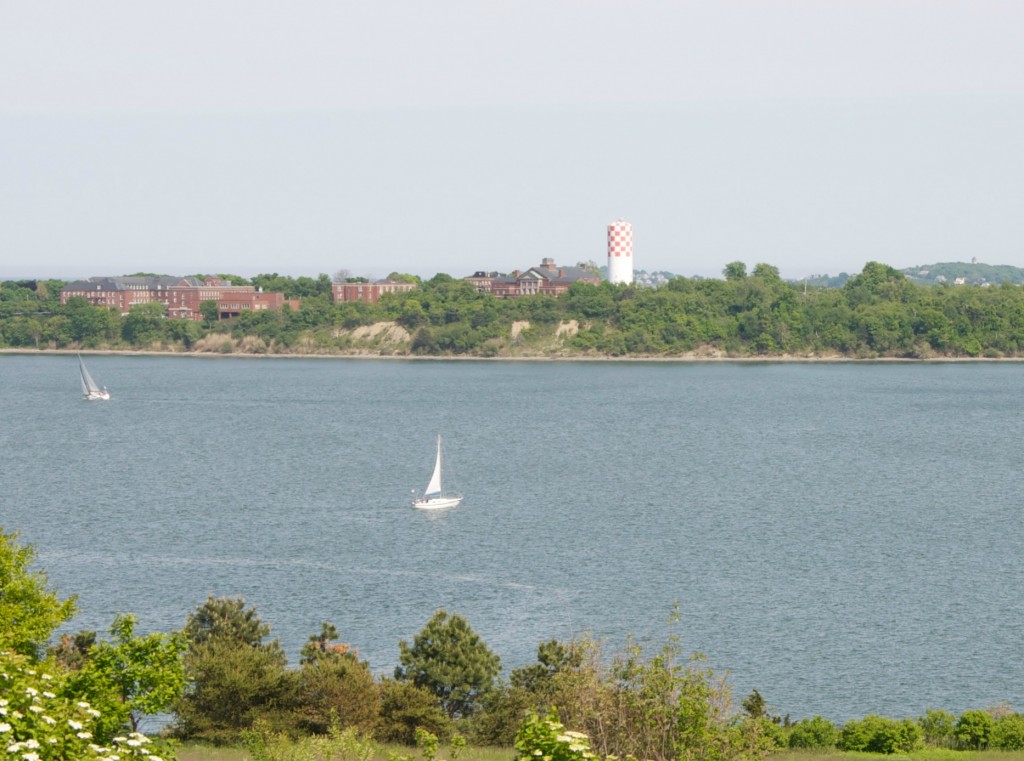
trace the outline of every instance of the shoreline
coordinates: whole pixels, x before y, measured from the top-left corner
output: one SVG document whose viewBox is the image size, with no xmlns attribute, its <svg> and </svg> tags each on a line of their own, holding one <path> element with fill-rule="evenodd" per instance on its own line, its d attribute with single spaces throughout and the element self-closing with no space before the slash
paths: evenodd
<svg viewBox="0 0 1024 761">
<path fill-rule="evenodd" d="M 307 359 L 334 360 L 442 361 L 501 362 L 573 362 L 676 363 L 809 364 L 872 363 L 921 364 L 992 363 L 1024 363 L 1024 357 L 935 357 L 927 358 L 881 357 L 866 358 L 837 356 L 805 356 L 783 355 L 748 357 L 708 356 L 695 355 L 691 356 L 508 356 L 495 357 L 463 356 L 438 356 L 356 353 L 349 354 L 301 353 L 250 353 L 236 352 L 228 353 L 184 351 L 116 349 L 42 349 L 0 348 L 0 355 L 39 355 L 142 356 L 226 359 Z"/>
</svg>

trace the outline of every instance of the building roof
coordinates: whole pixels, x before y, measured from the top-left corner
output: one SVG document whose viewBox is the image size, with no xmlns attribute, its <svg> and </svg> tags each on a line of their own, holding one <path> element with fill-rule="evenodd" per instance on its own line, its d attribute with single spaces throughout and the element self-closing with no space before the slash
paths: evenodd
<svg viewBox="0 0 1024 761">
<path fill-rule="evenodd" d="M 88 278 L 67 284 L 61 289 L 69 291 L 89 290 L 110 291 L 141 290 L 159 290 L 180 285 L 203 285 L 195 278 L 186 278 L 170 276 L 151 277 L 129 276 L 102 276 Z"/>
</svg>

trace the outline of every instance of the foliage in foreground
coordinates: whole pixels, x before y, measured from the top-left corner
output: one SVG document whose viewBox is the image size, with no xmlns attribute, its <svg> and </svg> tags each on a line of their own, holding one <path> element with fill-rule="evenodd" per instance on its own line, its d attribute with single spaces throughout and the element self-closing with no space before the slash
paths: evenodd
<svg viewBox="0 0 1024 761">
<path fill-rule="evenodd" d="M 104 761 L 142 759 L 160 761 L 173 757 L 167 754 L 159 755 L 152 750 L 152 742 L 145 735 L 135 732 L 115 736 L 106 744 L 96 743 L 96 732 L 102 721 L 102 714 L 88 703 L 77 698 L 61 673 L 34 667 L 25 656 L 0 650 L 0 715 L 0 741 L 6 749 L 9 758 L 25 761 L 86 761 L 93 759 Z"/>
<path fill-rule="evenodd" d="M 819 716 L 791 723 L 773 715 L 757 690 L 741 701 L 742 712 L 733 709 L 730 687 L 698 654 L 684 656 L 678 637 L 671 630 L 665 646 L 648 653 L 633 642 L 617 653 L 604 653 L 602 644 L 586 638 L 540 643 L 536 663 L 513 670 L 507 683 L 495 680 L 498 659 L 462 617 L 439 610 L 409 646 L 401 647 L 403 664 L 396 679 L 376 679 L 352 647 L 337 642 L 338 630 L 326 621 L 303 649 L 299 669 L 289 669 L 278 640 L 266 640 L 271 630 L 241 598 L 210 598 L 188 617 L 184 634 L 135 635 L 135 617 L 118 615 L 111 629 L 111 641 L 98 642 L 94 631 L 63 637 L 44 665 L 39 660 L 57 612 L 67 608 L 47 586 L 45 575 L 27 568 L 31 552 L 0 530 L 0 600 L 7 614 L 0 624 L 5 643 L 22 643 L 25 653 L 0 648 L 0 739 L 11 755 L 21 760 L 155 757 L 145 736 L 131 731 L 142 714 L 163 709 L 177 696 L 175 732 L 183 738 L 222 742 L 245 741 L 254 757 L 262 760 L 379 758 L 379 741 L 417 745 L 426 761 L 436 761 L 442 740 L 450 742 L 449 757 L 454 761 L 468 736 L 476 745 L 515 747 L 522 757 L 559 759 L 632 757 L 649 761 L 754 761 L 780 749 L 888 754 L 918 752 L 923 746 L 953 752 L 1024 749 L 1024 717 L 1005 704 L 955 715 L 932 709 L 916 720 L 868 716 L 837 726 Z M 417 686 L 417 674 L 430 678 Z M 393 761 L 409 758 L 392 752 Z"/>
</svg>

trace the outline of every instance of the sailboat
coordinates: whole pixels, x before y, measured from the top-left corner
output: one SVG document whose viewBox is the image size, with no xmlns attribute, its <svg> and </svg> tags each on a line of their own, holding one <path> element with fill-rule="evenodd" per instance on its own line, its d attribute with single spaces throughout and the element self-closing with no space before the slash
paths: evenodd
<svg viewBox="0 0 1024 761">
<path fill-rule="evenodd" d="M 430 480 L 422 497 L 413 499 L 413 507 L 420 509 L 438 509 L 455 507 L 462 502 L 462 494 L 444 494 L 441 477 L 442 470 L 441 435 L 437 436 L 437 454 L 434 469 Z"/>
<path fill-rule="evenodd" d="M 83 396 L 84 400 L 110 400 L 110 395 L 106 388 L 98 386 L 91 376 L 84 364 L 80 355 L 78 355 L 80 374 Z"/>
</svg>

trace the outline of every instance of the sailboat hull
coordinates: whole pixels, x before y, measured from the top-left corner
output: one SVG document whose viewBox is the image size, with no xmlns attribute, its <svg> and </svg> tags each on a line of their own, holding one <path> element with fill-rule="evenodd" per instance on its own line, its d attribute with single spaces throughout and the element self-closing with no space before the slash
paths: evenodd
<svg viewBox="0 0 1024 761">
<path fill-rule="evenodd" d="M 101 391 L 87 392 L 83 394 L 83 398 L 88 401 L 103 400 L 110 400 L 110 393 L 102 389 Z"/>
<path fill-rule="evenodd" d="M 446 497 L 419 498 L 413 500 L 413 507 L 419 509 L 441 509 L 454 507 L 460 504 L 462 500 L 462 496 L 444 496 Z"/>
</svg>

